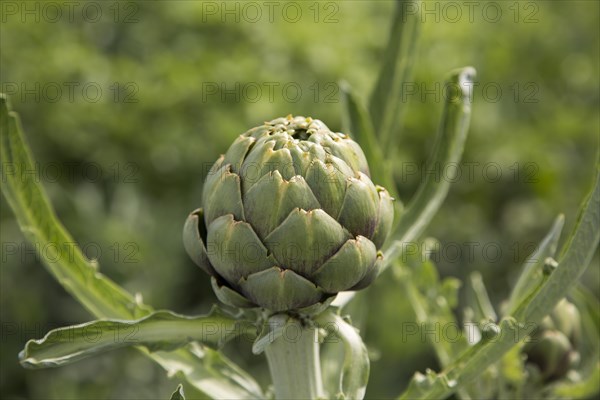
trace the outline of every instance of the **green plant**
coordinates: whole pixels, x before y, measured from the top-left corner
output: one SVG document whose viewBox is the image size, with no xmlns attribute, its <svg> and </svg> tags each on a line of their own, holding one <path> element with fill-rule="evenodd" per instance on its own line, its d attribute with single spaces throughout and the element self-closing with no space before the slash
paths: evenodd
<svg viewBox="0 0 600 400">
<path fill-rule="evenodd" d="M 365 347 L 355 329 L 343 318 L 345 305 L 358 295 L 343 294 L 327 309 L 307 314 L 299 310 L 274 314 L 215 309 L 205 316 L 188 317 L 165 311 L 154 311 L 98 272 L 96 264 L 87 260 L 72 244 L 73 240 L 57 220 L 40 185 L 28 174 L 33 162 L 23 140 L 16 116 L 9 112 L 7 101 L 3 97 L 0 113 L 3 167 L 3 191 L 28 239 L 37 244 L 54 243 L 55 254 L 42 254 L 50 271 L 99 321 L 52 331 L 42 340 L 28 342 L 22 356 L 22 363 L 29 367 L 62 365 L 99 352 L 123 346 L 135 346 L 182 380 L 188 397 L 262 398 L 266 395 L 252 377 L 214 349 L 230 340 L 257 336 L 252 349 L 257 353 L 264 351 L 272 367 L 276 397 L 343 396 L 357 399 L 363 396 L 368 377 L 369 361 Z M 508 370 L 521 367 L 521 342 L 533 331 L 535 323 L 551 312 L 561 299 L 570 294 L 578 307 L 587 309 L 586 316 L 597 308 L 597 300 L 574 285 L 591 259 L 599 238 L 598 208 L 600 197 L 598 182 L 583 206 L 579 222 L 557 261 L 553 259 L 562 222 L 560 217 L 547 237 L 529 259 L 500 319 L 491 307 L 480 277 L 473 275 L 469 289 L 473 292 L 469 315 L 483 338 L 476 343 L 432 343 L 444 369 L 441 373 L 416 374 L 403 398 L 442 398 L 457 392 L 460 397 L 482 397 L 490 388 L 508 397 L 512 393 L 535 393 L 551 391 L 554 396 L 584 397 L 597 390 L 594 384 L 598 375 L 597 347 L 593 347 L 580 380 L 562 381 L 557 385 L 531 388 L 521 375 L 516 377 Z M 402 83 L 408 80 L 418 27 L 418 17 L 402 15 L 405 8 L 398 6 L 384 64 L 368 107 L 364 106 L 348 85 L 344 86 L 344 130 L 358 141 L 370 163 L 373 180 L 384 185 L 397 198 L 393 176 L 396 166 L 392 161 L 403 108 L 401 97 Z M 400 258 L 404 245 L 419 238 L 447 193 L 449 184 L 426 179 L 405 209 L 396 201 L 396 223 L 386 244 L 380 270 L 391 269 L 409 298 L 420 321 L 433 327 L 440 323 L 456 322 L 451 309 L 456 305 L 457 280 L 440 280 L 432 261 L 418 258 Z M 460 159 L 466 135 L 470 110 L 468 87 L 475 71 L 467 67 L 454 73 L 448 81 L 449 96 L 430 162 L 446 165 Z M 321 380 L 318 347 L 326 337 L 340 339 L 345 347 L 336 354 L 325 354 L 336 364 L 338 375 Z M 589 343 L 597 342 L 598 327 L 597 318 L 583 321 Z M 90 330 L 108 333 L 103 340 L 92 343 L 86 339 Z M 303 332 L 297 342 L 291 342 L 284 332 L 294 331 Z M 473 382 L 479 375 L 487 388 L 477 387 Z M 182 397 L 182 390 L 178 388 L 172 398 Z"/>
</svg>

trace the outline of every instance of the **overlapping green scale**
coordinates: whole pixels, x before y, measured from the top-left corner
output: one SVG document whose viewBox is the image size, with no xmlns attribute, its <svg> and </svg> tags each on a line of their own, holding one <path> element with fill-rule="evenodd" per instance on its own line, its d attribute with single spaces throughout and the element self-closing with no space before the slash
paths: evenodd
<svg viewBox="0 0 600 400">
<path fill-rule="evenodd" d="M 296 175 L 305 177 L 308 169 L 314 157 L 310 152 L 302 148 L 303 146 L 296 145 L 289 147 L 290 155 L 291 155 L 294 168 Z"/>
<path fill-rule="evenodd" d="M 376 189 L 379 197 L 379 201 L 377 219 L 377 224 L 372 238 L 371 239 L 377 248 L 381 248 L 389 235 L 393 224 L 393 218 L 389 217 L 394 215 L 393 203 L 393 199 L 383 187 L 377 185 Z"/>
<path fill-rule="evenodd" d="M 341 170 L 331 163 L 326 163 L 317 159 L 311 163 L 306 172 L 305 179 L 324 211 L 331 216 L 337 217 L 340 211 L 345 197 L 347 184 L 349 177 Z"/>
<path fill-rule="evenodd" d="M 202 209 L 195 209 L 188 217 L 184 225 L 184 231 L 183 236 L 184 242 L 184 246 L 192 261 L 210 275 L 214 275 L 216 272 L 210 263 L 205 245 L 206 239 L 205 232 L 201 232 L 200 228 L 204 227 L 204 217 Z"/>
<path fill-rule="evenodd" d="M 259 237 L 264 238 L 283 222 L 294 209 L 299 208 L 307 211 L 320 208 L 319 203 L 304 179 L 300 176 L 295 176 L 288 181 L 284 180 L 278 170 L 265 175 L 244 195 L 244 206 L 246 219 L 254 228 Z"/>
<path fill-rule="evenodd" d="M 239 173 L 242 163 L 251 147 L 253 146 L 256 141 L 256 139 L 252 137 L 244 136 L 239 136 L 230 147 L 224 156 L 223 165 L 231 165 L 230 170 L 235 173 Z"/>
<path fill-rule="evenodd" d="M 355 285 L 346 290 L 359 290 L 363 289 L 367 287 L 374 281 L 377 276 L 379 272 L 380 267 L 383 261 L 383 254 L 380 252 L 378 252 L 375 262 L 368 268 L 365 274 L 361 280 Z"/>
<path fill-rule="evenodd" d="M 234 220 L 231 213 L 218 218 L 208 226 L 207 242 L 206 246 L 208 257 L 215 270 L 229 282 L 233 284 L 242 278 L 269 268 L 277 264 L 248 223 Z"/>
<path fill-rule="evenodd" d="M 211 205 L 205 209 L 205 221 L 208 226 L 212 221 L 221 216 L 230 214 L 238 221 L 244 221 L 244 208 L 242 203 L 241 186 L 240 176 L 230 171 L 230 166 L 229 164 L 222 167 L 217 174 L 218 178 L 211 185 L 212 192 L 209 192 L 206 196 L 206 202 Z"/>
<path fill-rule="evenodd" d="M 293 270 L 303 276 L 308 277 L 316 270 L 330 257 L 337 252 L 345 241 L 351 238 L 350 234 L 334 219 L 322 210 L 318 209 L 309 211 L 296 208 L 289 215 L 271 234 L 265 238 L 265 245 L 282 267 Z"/>
<path fill-rule="evenodd" d="M 217 160 L 212 166 L 208 172 L 204 183 L 203 190 L 202 202 L 204 205 L 209 204 L 208 200 L 214 192 L 214 186 L 219 182 L 221 174 L 223 169 L 224 155 L 222 155 Z"/>
<path fill-rule="evenodd" d="M 371 239 L 374 235 L 378 220 L 379 204 L 379 196 L 376 188 L 369 178 L 364 173 L 359 173 L 358 178 L 348 178 L 348 182 L 344 199 L 338 218 L 341 224 L 347 228 L 355 236 L 361 235 Z"/>
<path fill-rule="evenodd" d="M 289 149 L 285 148 L 274 150 L 275 141 L 259 141 L 254 146 L 245 159 L 241 167 L 240 174 L 243 183 L 242 186 L 243 193 L 245 193 L 265 175 L 276 170 L 279 171 L 283 178 L 288 180 L 296 175 L 291 155 Z"/>
<path fill-rule="evenodd" d="M 313 137 L 316 143 L 317 142 L 331 154 L 341 159 L 351 168 L 355 171 L 359 171 L 369 175 L 368 165 L 364 154 L 358 145 L 344 135 L 323 133 L 319 133 Z"/>
<path fill-rule="evenodd" d="M 336 293 L 352 287 L 360 281 L 373 266 L 376 260 L 376 249 L 374 244 L 369 240 L 361 235 L 356 238 L 346 241 L 339 251 L 318 268 L 311 277 L 317 285 L 321 287 L 328 293 Z"/>
<path fill-rule="evenodd" d="M 271 310 L 277 312 L 296 309 L 310 306 L 323 300 L 324 292 L 310 281 L 295 273 L 294 271 L 277 267 L 273 267 L 260 272 L 240 281 L 239 284 L 244 294 L 256 304 L 262 305 Z"/>
</svg>

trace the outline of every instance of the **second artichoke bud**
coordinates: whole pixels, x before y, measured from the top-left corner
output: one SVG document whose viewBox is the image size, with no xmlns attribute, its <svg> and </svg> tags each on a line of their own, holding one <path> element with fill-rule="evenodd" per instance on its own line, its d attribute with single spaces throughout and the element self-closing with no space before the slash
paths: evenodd
<svg viewBox="0 0 600 400">
<path fill-rule="evenodd" d="M 544 318 L 538 327 L 531 336 L 531 342 L 524 347 L 524 351 L 527 356 L 527 362 L 536 366 L 539 370 L 544 381 L 553 381 L 563 378 L 569 370 L 577 366 L 580 357 L 577 350 L 580 339 L 581 322 L 579 312 L 575 306 L 564 298 L 557 305 L 551 314 Z"/>
<path fill-rule="evenodd" d="M 383 255 L 378 251 L 390 232 L 393 219 L 393 200 L 384 188 L 372 184 L 366 159 L 359 145 L 344 134 L 331 132 L 322 121 L 309 118 L 288 116 L 270 121 L 239 136 L 230 147 L 214 164 L 205 182 L 203 196 L 203 208 L 192 211 L 184 227 L 184 245 L 191 258 L 212 277 L 212 286 L 217 296 L 222 302 L 238 307 L 260 307 L 276 312 L 297 310 L 325 303 L 341 291 L 361 289 L 369 285 L 376 277 Z"/>
</svg>

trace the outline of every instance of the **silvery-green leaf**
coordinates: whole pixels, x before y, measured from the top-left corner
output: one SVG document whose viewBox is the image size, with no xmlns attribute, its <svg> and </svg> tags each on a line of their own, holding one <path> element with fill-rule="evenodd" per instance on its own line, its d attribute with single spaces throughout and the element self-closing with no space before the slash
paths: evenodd
<svg viewBox="0 0 600 400">
<path fill-rule="evenodd" d="M 39 255 L 50 273 L 65 289 L 97 318 L 128 319 L 136 319 L 150 314 L 153 310 L 142 303 L 135 297 L 97 271 L 97 267 L 84 257 L 82 252 L 74 240 L 58 220 L 43 188 L 34 175 L 23 172 L 34 170 L 34 164 L 29 149 L 26 144 L 16 114 L 9 111 L 6 95 L 0 94 L 0 152 L 3 166 L 2 171 L 2 192 L 16 216 L 18 223 L 26 238 L 38 248 L 46 249 L 55 248 L 58 253 L 40 252 Z M 258 384 L 246 373 L 220 353 L 210 349 L 200 352 L 192 345 L 175 351 L 149 353 L 143 348 L 138 348 L 170 373 L 178 375 L 204 396 L 215 398 L 230 398 L 261 399 L 265 397 Z"/>
<path fill-rule="evenodd" d="M 99 272 L 96 265 L 86 258 L 63 226 L 58 220 L 38 179 L 28 171 L 36 171 L 28 148 L 24 142 L 20 123 L 16 114 L 8 111 L 8 103 L 5 95 L 0 95 L 0 119 L 2 174 L 2 191 L 17 218 L 23 234 L 37 248 L 46 250 L 38 253 L 46 266 L 68 292 L 75 296 L 93 314 L 101 316 L 123 318 L 138 318 L 148 313 L 149 309 L 137 302 L 135 298 Z"/>
<path fill-rule="evenodd" d="M 441 124 L 425 170 L 444 169 L 446 165 L 459 162 L 467 135 L 470 118 L 471 108 L 472 82 L 475 75 L 475 70 L 469 66 L 454 72 L 446 83 L 446 87 L 448 91 Z M 396 227 L 392 233 L 392 237 L 396 239 L 385 253 L 388 262 L 393 261 L 400 254 L 403 244 L 415 240 L 425 229 L 441 205 L 449 190 L 450 180 L 446 179 L 440 180 L 436 179 L 429 173 L 426 178 L 422 181 L 417 191 L 405 208 Z M 385 263 L 384 269 L 390 264 Z"/>
<path fill-rule="evenodd" d="M 252 324 L 236 320 L 215 308 L 210 314 L 196 317 L 188 317 L 168 311 L 157 311 L 144 318 L 132 321 L 118 320 L 101 320 L 52 330 L 42 340 L 29 340 L 20 355 L 21 364 L 30 368 L 57 367 L 108 351 L 131 346 L 143 346 L 151 351 L 164 350 L 168 351 L 184 346 L 193 340 L 206 345 L 220 347 L 230 339 L 256 330 Z"/>
</svg>

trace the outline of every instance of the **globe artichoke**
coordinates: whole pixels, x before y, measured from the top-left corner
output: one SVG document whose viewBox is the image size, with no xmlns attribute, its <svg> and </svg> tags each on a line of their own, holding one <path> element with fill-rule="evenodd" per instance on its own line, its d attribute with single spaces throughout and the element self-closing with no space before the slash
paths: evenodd
<svg viewBox="0 0 600 400">
<path fill-rule="evenodd" d="M 579 310 L 564 298 L 557 305 L 551 314 L 545 317 L 537 328 L 532 334 L 530 342 L 524 347 L 524 351 L 527 356 L 527 362 L 534 365 L 539 369 L 543 381 L 553 381 L 563 378 L 569 370 L 577 366 L 580 357 L 577 350 L 580 339 L 581 324 Z"/>
<path fill-rule="evenodd" d="M 237 138 L 225 154 L 216 161 L 206 178 L 202 200 L 204 208 L 191 212 L 184 226 L 184 245 L 192 260 L 212 277 L 212 286 L 218 298 L 224 303 L 238 307 L 260 307 L 276 312 L 307 309 L 325 304 L 341 291 L 361 289 L 369 285 L 376 276 L 383 255 L 379 251 L 390 231 L 393 219 L 393 200 L 385 189 L 372 183 L 366 159 L 359 145 L 344 134 L 331 132 L 323 122 L 309 118 L 288 116 L 271 121 L 250 130 Z"/>
</svg>

